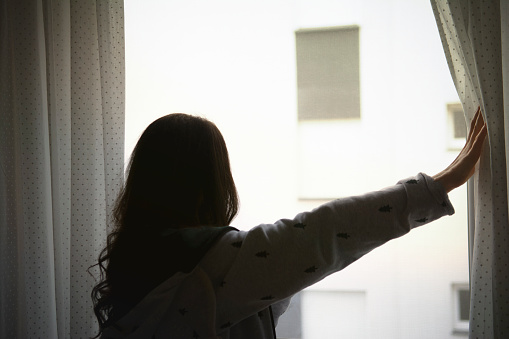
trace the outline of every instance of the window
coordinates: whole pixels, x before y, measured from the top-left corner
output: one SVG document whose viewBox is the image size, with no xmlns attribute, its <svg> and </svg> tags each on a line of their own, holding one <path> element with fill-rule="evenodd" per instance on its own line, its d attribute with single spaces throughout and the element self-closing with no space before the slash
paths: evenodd
<svg viewBox="0 0 509 339">
<path fill-rule="evenodd" d="M 453 296 L 453 316 L 454 320 L 453 329 L 454 333 L 468 333 L 469 327 L 469 321 L 470 299 L 470 291 L 469 287 L 467 283 L 461 284 L 452 284 Z"/>
<path fill-rule="evenodd" d="M 447 105 L 448 123 L 448 149 L 453 150 L 458 150 L 462 148 L 466 141 L 467 131 L 466 127 L 465 118 L 462 106 L 460 103 L 452 103 Z"/>
<path fill-rule="evenodd" d="M 186 112 L 204 116 L 215 122 L 225 137 L 242 206 L 232 225 L 243 230 L 312 209 L 329 198 L 354 195 L 385 187 L 420 171 L 430 174 L 453 160 L 456 154 L 445 147 L 446 105 L 458 101 L 428 0 L 414 0 L 402 4 L 373 0 L 368 3 L 345 0 L 318 2 L 314 0 L 261 2 L 257 0 L 202 2 L 199 7 L 188 1 L 140 1 L 126 0 L 126 152 L 128 156 L 142 130 L 154 119 L 171 112 Z M 451 195 L 456 214 L 420 228 L 375 250 L 347 268 L 328 277 L 295 297 L 278 326 L 278 338 L 335 337 L 395 339 L 427 337 L 452 339 L 452 282 L 468 280 L 468 234 L 466 226 L 466 186 Z M 437 129 L 442 138 L 435 138 Z M 350 323 L 339 321 L 354 318 Z"/>
<path fill-rule="evenodd" d="M 348 26 L 346 27 L 338 27 L 314 29 L 303 29 L 296 31 L 297 84 L 298 88 L 298 120 L 319 120 L 360 118 L 360 92 L 359 69 L 359 26 Z"/>
</svg>

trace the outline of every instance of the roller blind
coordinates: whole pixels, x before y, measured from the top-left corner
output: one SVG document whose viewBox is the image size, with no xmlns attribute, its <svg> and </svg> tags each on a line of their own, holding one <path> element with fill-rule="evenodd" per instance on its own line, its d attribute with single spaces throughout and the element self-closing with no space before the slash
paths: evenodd
<svg viewBox="0 0 509 339">
<path fill-rule="evenodd" d="M 359 26 L 348 26 L 346 27 L 338 27 L 314 29 L 304 29 L 296 31 L 297 82 L 298 90 L 298 121 L 310 120 L 345 119 L 360 118 L 360 88 L 359 55 Z"/>
</svg>

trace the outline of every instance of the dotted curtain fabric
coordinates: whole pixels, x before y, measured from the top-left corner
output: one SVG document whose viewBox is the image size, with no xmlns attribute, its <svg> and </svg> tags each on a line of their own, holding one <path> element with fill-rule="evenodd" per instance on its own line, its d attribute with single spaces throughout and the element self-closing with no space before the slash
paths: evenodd
<svg viewBox="0 0 509 339">
<path fill-rule="evenodd" d="M 0 338 L 81 338 L 95 336 L 97 327 L 90 295 L 95 280 L 86 270 L 94 264 L 105 241 L 108 217 L 122 181 L 124 160 L 124 47 L 123 2 L 110 0 L 85 1 L 3 0 L 0 4 L 0 255 Z"/>
<path fill-rule="evenodd" d="M 474 179 L 474 184 L 469 186 L 472 190 L 470 209 L 471 217 L 470 227 L 471 267 L 470 338 L 509 338 L 509 236 L 507 192 L 507 183 L 503 87 L 504 75 L 502 65 L 501 15 L 500 0 L 431 0 L 432 5 L 449 67 L 466 115 L 469 123 L 477 106 L 481 107 L 487 123 L 489 142 L 485 143 L 484 153 L 479 164 L 479 170 Z"/>
</svg>

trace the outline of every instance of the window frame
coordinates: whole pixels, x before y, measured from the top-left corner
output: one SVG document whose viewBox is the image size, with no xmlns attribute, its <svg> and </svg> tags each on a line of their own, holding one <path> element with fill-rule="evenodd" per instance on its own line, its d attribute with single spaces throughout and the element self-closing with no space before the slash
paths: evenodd
<svg viewBox="0 0 509 339">
<path fill-rule="evenodd" d="M 469 283 L 452 283 L 452 303 L 453 311 L 452 309 L 453 323 L 453 334 L 465 334 L 469 333 L 469 321 L 461 320 L 461 299 L 459 295 L 461 291 L 469 291 L 470 295 L 470 290 Z"/>
<path fill-rule="evenodd" d="M 455 129 L 456 125 L 454 115 L 461 111 L 464 118 L 464 112 L 461 103 L 457 102 L 453 103 L 448 103 L 447 106 L 447 149 L 451 151 L 455 151 L 460 150 L 464 147 L 466 141 L 466 137 L 462 137 L 458 138 L 455 137 Z M 467 131 L 465 122 L 465 131 Z"/>
<path fill-rule="evenodd" d="M 295 37 L 295 50 L 297 81 L 297 116 L 299 122 L 312 121 L 351 120 L 361 120 L 361 100 L 360 55 L 360 25 L 346 25 L 344 26 L 329 26 L 297 29 L 294 33 Z M 352 110 L 347 112 L 353 112 L 341 115 L 342 108 L 338 106 L 337 111 L 331 110 L 319 113 L 311 113 L 307 110 L 303 110 L 303 96 L 300 91 L 307 86 L 302 84 L 308 81 L 303 79 L 302 70 L 299 76 L 299 68 L 306 68 L 311 66 L 312 62 L 308 62 L 308 64 L 299 66 L 299 61 L 302 57 L 302 52 L 306 49 L 299 48 L 299 37 L 314 34 L 323 34 L 322 39 L 337 39 L 341 40 L 341 36 L 333 36 L 330 34 L 339 33 L 349 34 L 349 32 L 355 32 L 356 35 L 353 40 L 355 44 L 351 46 L 349 51 L 352 56 L 351 60 L 344 60 L 345 64 L 353 63 L 356 67 L 346 67 L 349 69 L 354 69 L 353 73 L 357 73 L 352 77 L 356 79 L 352 85 L 344 85 L 352 82 L 347 80 L 350 74 L 345 75 L 346 81 L 341 78 L 346 74 L 341 74 L 342 70 L 337 68 L 337 75 L 340 75 L 335 80 L 341 79 L 336 85 L 324 86 L 325 82 L 319 86 L 323 95 L 324 88 L 328 88 L 332 92 L 338 88 L 348 88 L 351 93 L 345 97 L 353 98 Z M 329 64 L 325 67 L 330 74 L 330 69 L 335 69 Z M 329 93 L 329 98 L 342 96 L 330 95 Z M 330 99 L 329 104 L 334 103 L 334 99 Z"/>
</svg>

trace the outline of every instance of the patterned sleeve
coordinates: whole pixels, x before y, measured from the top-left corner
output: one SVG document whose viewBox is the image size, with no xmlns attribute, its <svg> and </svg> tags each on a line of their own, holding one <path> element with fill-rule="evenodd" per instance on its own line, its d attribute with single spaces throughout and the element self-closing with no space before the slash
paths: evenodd
<svg viewBox="0 0 509 339">
<path fill-rule="evenodd" d="M 216 318 L 218 326 L 223 328 L 290 296 L 331 274 L 344 268 L 370 251 L 392 239 L 402 236 L 414 228 L 426 224 L 443 216 L 453 214 L 454 210 L 443 187 L 428 176 L 422 173 L 414 177 L 400 181 L 397 185 L 378 191 L 358 196 L 339 199 L 325 204 L 311 211 L 299 214 L 293 219 L 282 219 L 271 225 L 260 225 L 247 232 L 229 232 L 220 241 L 223 252 L 235 252 L 233 262 L 225 274 L 217 293 L 217 298 L 221 300 Z"/>
</svg>

